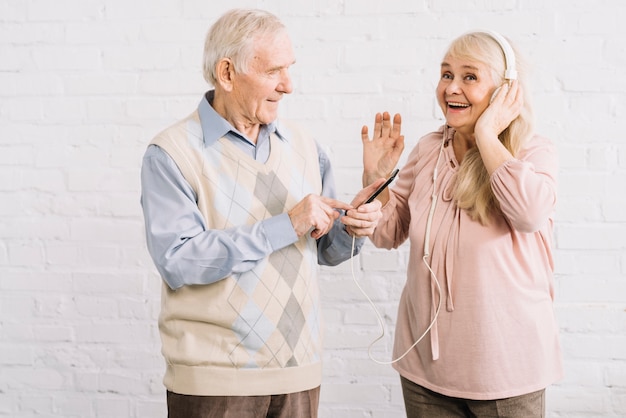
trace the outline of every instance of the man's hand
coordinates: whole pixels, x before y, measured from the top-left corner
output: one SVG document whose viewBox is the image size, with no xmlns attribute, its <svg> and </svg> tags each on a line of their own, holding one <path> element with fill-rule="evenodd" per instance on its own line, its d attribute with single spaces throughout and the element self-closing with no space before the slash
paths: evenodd
<svg viewBox="0 0 626 418">
<path fill-rule="evenodd" d="M 309 194 L 292 208 L 288 213 L 297 236 L 300 237 L 311 230 L 311 238 L 318 239 L 328 233 L 332 227 L 335 220 L 339 218 L 340 214 L 338 210 L 348 210 L 354 207 L 338 200 L 316 195 Z"/>
</svg>

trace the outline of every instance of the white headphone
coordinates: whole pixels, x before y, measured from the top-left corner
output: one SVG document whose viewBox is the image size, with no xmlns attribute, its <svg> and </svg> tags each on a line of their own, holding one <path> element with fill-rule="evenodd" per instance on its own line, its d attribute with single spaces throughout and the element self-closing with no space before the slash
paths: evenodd
<svg viewBox="0 0 626 418">
<path fill-rule="evenodd" d="M 503 52 L 505 60 L 505 69 L 504 78 L 507 80 L 512 80 L 517 79 L 516 62 L 515 55 L 513 49 L 507 40 L 503 36 L 496 32 L 488 30 L 482 30 L 479 32 L 485 33 L 492 37 L 499 45 Z"/>
<path fill-rule="evenodd" d="M 504 76 L 505 80 L 509 81 L 517 79 L 516 61 L 515 56 L 513 49 L 507 40 L 503 36 L 496 32 L 488 30 L 480 30 L 479 33 L 484 33 L 488 35 L 497 42 L 501 49 L 504 55 L 505 63 L 505 69 Z M 493 93 L 490 100 L 490 104 L 494 100 L 501 87 L 500 85 Z"/>
</svg>

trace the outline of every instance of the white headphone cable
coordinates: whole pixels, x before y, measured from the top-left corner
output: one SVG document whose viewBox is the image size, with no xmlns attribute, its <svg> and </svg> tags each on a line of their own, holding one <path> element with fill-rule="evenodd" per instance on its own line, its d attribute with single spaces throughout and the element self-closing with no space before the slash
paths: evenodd
<svg viewBox="0 0 626 418">
<path fill-rule="evenodd" d="M 427 328 L 417 340 L 398 358 L 387 361 L 382 361 L 374 358 L 371 352 L 373 345 L 385 337 L 386 333 L 386 329 L 380 313 L 371 299 L 361 286 L 356 278 L 354 270 L 354 257 L 351 258 L 351 269 L 353 280 L 359 289 L 371 306 L 376 316 L 381 329 L 381 334 L 368 345 L 368 355 L 370 359 L 376 363 L 383 365 L 389 365 L 398 362 L 408 354 L 426 335 L 434 325 L 439 314 L 442 302 L 441 292 L 441 288 L 435 274 L 426 260 L 427 256 L 425 255 L 423 259 L 435 282 L 439 296 L 438 305 L 433 319 Z M 352 246 L 352 254 L 354 254 L 355 237 L 353 235 Z"/>
<path fill-rule="evenodd" d="M 427 328 L 413 344 L 398 358 L 387 361 L 381 361 L 374 358 L 371 352 L 373 345 L 385 337 L 385 326 L 380 313 L 371 299 L 358 282 L 354 269 L 354 250 L 356 237 L 352 236 L 351 261 L 351 271 L 354 282 L 371 306 L 375 313 L 381 329 L 381 335 L 371 342 L 368 347 L 368 355 L 371 360 L 382 365 L 389 365 L 398 362 L 408 354 L 427 334 L 432 328 L 436 322 L 442 305 L 442 293 L 440 284 L 428 261 L 430 253 L 429 249 L 430 243 L 430 232 L 432 225 L 437 198 L 437 191 L 436 182 L 438 174 L 438 166 L 442 155 L 445 142 L 445 134 L 443 139 L 433 173 L 433 193 L 431 197 L 431 204 L 428 217 L 425 235 L 424 253 L 422 260 L 428 269 L 436 285 L 438 297 L 438 302 L 436 310 L 432 320 Z"/>
</svg>

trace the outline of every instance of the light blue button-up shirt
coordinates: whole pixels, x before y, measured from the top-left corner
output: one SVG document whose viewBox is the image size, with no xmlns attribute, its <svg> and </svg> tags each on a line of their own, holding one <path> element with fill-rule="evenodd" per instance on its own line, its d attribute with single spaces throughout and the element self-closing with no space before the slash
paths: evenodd
<svg viewBox="0 0 626 418">
<path fill-rule="evenodd" d="M 296 242 L 298 238 L 287 212 L 249 225 L 244 225 L 222 230 L 208 228 L 196 202 L 196 195 L 170 156 L 156 145 L 150 145 L 144 155 L 141 173 L 141 203 L 144 214 L 148 249 L 157 269 L 170 288 L 176 289 L 184 285 L 213 283 L 235 273 L 242 273 L 250 270 L 271 253 Z M 198 109 L 205 145 L 209 146 L 224 136 L 256 161 L 265 162 L 270 154 L 270 134 L 275 132 L 281 140 L 289 141 L 277 128 L 277 124 L 262 125 L 256 145 L 246 138 L 212 108 L 213 91 L 209 91 L 200 102 Z M 343 224 L 337 220 L 330 232 L 317 241 L 319 263 L 323 265 L 336 265 L 350 258 L 352 239 L 345 231 Z M 335 198 L 336 194 L 331 165 L 328 156 L 318 145 L 318 150 L 323 196 Z M 355 254 L 359 252 L 365 239 L 358 238 L 355 247 Z"/>
</svg>

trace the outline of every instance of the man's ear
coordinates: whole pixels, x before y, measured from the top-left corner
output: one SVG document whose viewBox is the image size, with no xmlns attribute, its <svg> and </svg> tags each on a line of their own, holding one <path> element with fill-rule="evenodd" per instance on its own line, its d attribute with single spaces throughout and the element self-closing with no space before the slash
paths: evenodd
<svg viewBox="0 0 626 418">
<path fill-rule="evenodd" d="M 233 78 L 235 74 L 233 62 L 228 58 L 223 58 L 216 64 L 216 75 L 217 81 L 220 85 L 223 90 L 228 91 L 232 91 Z"/>
</svg>

